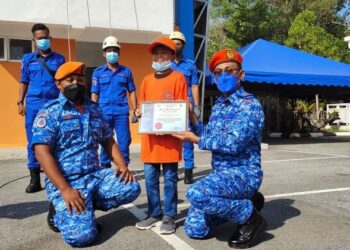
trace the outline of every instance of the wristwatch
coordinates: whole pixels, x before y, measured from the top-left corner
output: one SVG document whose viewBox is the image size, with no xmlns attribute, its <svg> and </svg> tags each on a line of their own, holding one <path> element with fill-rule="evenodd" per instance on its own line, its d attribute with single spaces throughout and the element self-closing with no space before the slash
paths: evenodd
<svg viewBox="0 0 350 250">
<path fill-rule="evenodd" d="M 21 100 L 17 101 L 17 105 L 22 104 L 23 104 L 23 101 L 19 101 Z"/>
</svg>

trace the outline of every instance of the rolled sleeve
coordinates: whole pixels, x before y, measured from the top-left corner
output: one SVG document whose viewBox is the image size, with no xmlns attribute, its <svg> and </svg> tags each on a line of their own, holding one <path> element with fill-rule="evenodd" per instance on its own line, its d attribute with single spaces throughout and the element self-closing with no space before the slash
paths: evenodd
<svg viewBox="0 0 350 250">
<path fill-rule="evenodd" d="M 20 82 L 24 84 L 28 84 L 29 82 L 29 76 L 28 65 L 27 61 L 23 56 L 21 63 L 21 71 L 20 71 L 21 73 Z"/>
<path fill-rule="evenodd" d="M 97 71 L 95 70 L 93 73 L 92 78 L 91 89 L 91 93 L 99 94 L 100 92 L 100 86 L 98 78 L 99 75 Z"/>
<path fill-rule="evenodd" d="M 198 77 L 197 69 L 195 64 L 193 64 L 193 66 L 191 74 L 191 86 L 193 85 L 197 85 L 199 84 Z"/>
<path fill-rule="evenodd" d="M 132 73 L 130 72 L 128 79 L 128 86 L 127 84 L 128 92 L 130 93 L 135 91 L 136 89 L 136 88 L 133 77 Z"/>
<path fill-rule="evenodd" d="M 113 137 L 113 131 L 109 126 L 108 122 L 102 117 L 102 141 L 101 141 L 102 143 L 106 141 L 110 138 Z"/>
<path fill-rule="evenodd" d="M 202 121 L 200 121 L 195 125 L 191 124 L 191 128 L 193 133 L 194 133 L 198 136 L 201 136 L 202 133 L 204 128 L 204 123 L 203 125 Z"/>
</svg>

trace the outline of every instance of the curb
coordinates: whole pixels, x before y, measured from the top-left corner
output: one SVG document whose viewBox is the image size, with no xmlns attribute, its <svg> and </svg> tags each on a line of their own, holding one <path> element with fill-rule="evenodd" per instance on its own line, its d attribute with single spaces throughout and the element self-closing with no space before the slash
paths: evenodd
<svg viewBox="0 0 350 250">
<path fill-rule="evenodd" d="M 281 132 L 272 132 L 274 133 L 270 133 L 268 137 L 271 138 L 306 138 L 308 137 L 315 138 L 329 136 L 350 136 L 350 132 L 337 132 L 333 133 L 325 132 L 305 133 L 290 133 L 286 134 Z"/>
</svg>

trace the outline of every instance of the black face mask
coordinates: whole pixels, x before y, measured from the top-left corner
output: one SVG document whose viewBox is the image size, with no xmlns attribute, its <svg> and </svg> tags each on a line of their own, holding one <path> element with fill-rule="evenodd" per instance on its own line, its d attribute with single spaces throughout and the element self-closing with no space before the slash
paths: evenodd
<svg viewBox="0 0 350 250">
<path fill-rule="evenodd" d="M 63 94 L 66 98 L 74 103 L 78 103 L 78 102 L 82 103 L 84 101 L 85 97 L 85 89 L 86 89 L 84 85 L 75 83 L 68 86 L 63 89 Z"/>
</svg>

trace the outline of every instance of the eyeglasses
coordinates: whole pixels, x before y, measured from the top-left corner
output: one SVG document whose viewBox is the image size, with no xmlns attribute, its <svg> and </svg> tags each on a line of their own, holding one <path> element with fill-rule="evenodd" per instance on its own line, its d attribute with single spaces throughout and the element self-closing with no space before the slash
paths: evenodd
<svg viewBox="0 0 350 250">
<path fill-rule="evenodd" d="M 224 72 L 230 75 L 231 75 L 235 74 L 241 70 L 242 69 L 236 68 L 225 68 L 225 70 L 224 71 L 220 69 L 215 70 L 213 74 L 214 74 L 215 77 L 219 76 Z"/>
</svg>

